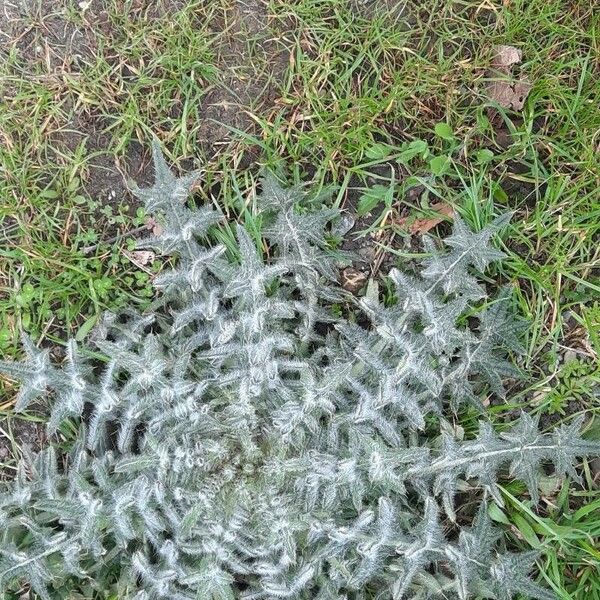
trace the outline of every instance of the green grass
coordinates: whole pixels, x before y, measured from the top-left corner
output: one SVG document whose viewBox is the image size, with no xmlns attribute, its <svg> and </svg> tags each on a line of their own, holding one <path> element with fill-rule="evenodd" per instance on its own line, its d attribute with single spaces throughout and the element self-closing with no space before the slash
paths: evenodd
<svg viewBox="0 0 600 600">
<path fill-rule="evenodd" d="M 50 49 L 48 43 L 62 32 L 55 24 L 91 31 L 76 3 L 66 3 L 52 12 L 31 11 L 19 23 L 30 35 L 27 50 L 20 50 L 19 39 L 12 40 L 5 60 L 0 61 L 0 83 L 3 93 L 0 114 L 0 161 L 2 165 L 0 218 L 5 243 L 0 250 L 2 265 L 0 287 L 0 346 L 6 355 L 17 352 L 19 330 L 23 328 L 37 338 L 48 338 L 53 341 L 87 328 L 102 311 L 131 303 L 143 305 L 150 293 L 148 274 L 135 266 L 123 252 L 127 242 L 109 243 L 121 233 L 143 225 L 144 217 L 130 197 L 122 198 L 123 180 L 116 169 L 123 160 L 122 171 L 129 171 L 126 156 L 134 139 L 147 140 L 153 131 L 163 134 L 180 157 L 192 154 L 196 138 L 190 123 L 200 124 L 198 107 L 217 71 L 210 45 L 215 37 L 202 30 L 204 20 L 197 10 L 200 3 L 193 3 L 170 20 L 131 10 L 129 3 L 114 3 L 106 16 L 106 27 L 92 29 L 91 37 L 77 47 L 79 57 L 59 43 Z M 113 185 L 113 199 L 105 192 Z"/>
<path fill-rule="evenodd" d="M 115 156 L 123 173 L 136 175 L 153 132 L 164 141 L 178 167 L 202 166 L 198 198 L 221 204 L 231 218 L 241 218 L 256 233 L 261 225 L 252 219 L 252 198 L 261 164 L 286 172 L 291 180 L 337 185 L 335 202 L 350 207 L 370 192 L 363 204 L 380 215 L 374 224 L 379 252 L 389 251 L 401 260 L 416 253 L 400 216 L 429 214 L 433 202 L 450 202 L 476 227 L 485 224 L 493 214 L 510 208 L 516 214 L 502 241 L 510 257 L 493 276 L 515 288 L 517 305 L 532 322 L 523 366 L 532 376 L 504 405 L 489 408 L 500 427 L 508 414 L 523 407 L 536 412 L 549 424 L 583 412 L 591 419 L 590 435 L 600 436 L 597 388 L 600 347 L 600 164 L 598 160 L 600 121 L 600 12 L 590 3 L 547 0 L 407 2 L 404 12 L 391 14 L 384 2 L 361 3 L 348 0 L 283 0 L 266 5 L 263 28 L 250 34 L 236 3 L 193 1 L 173 15 L 164 1 L 154 5 L 113 0 L 97 25 L 75 2 L 61 2 L 48 13 L 33 10 L 22 25 L 42 51 L 25 60 L 17 39 L 7 40 L 8 54 L 0 63 L 0 199 L 0 220 L 5 239 L 0 251 L 0 350 L 9 357 L 18 354 L 17 332 L 21 327 L 52 342 L 85 330 L 102 310 L 132 302 L 143 306 L 149 292 L 149 277 L 122 253 L 128 242 L 101 243 L 144 223 L 131 198 L 118 198 L 111 206 L 95 195 L 99 173 L 116 173 Z M 539 548 L 541 575 L 562 599 L 600 598 L 598 507 L 600 492 L 589 463 L 583 463 L 584 484 L 551 481 L 542 506 L 535 510 L 518 484 L 505 486 L 506 507 L 495 514 L 515 548 Z M 517 69 L 534 83 L 522 112 L 501 111 L 487 96 L 488 67 L 497 43 L 520 47 L 524 59 Z M 47 49 L 48 29 L 56 16 L 91 35 L 78 54 L 59 65 L 54 48 Z M 253 125 L 241 131 L 224 111 L 215 113 L 212 93 L 227 87 L 224 97 Z M 222 114 L 231 138 L 208 146 L 203 138 L 213 125 L 207 116 Z M 251 102 L 238 91 L 256 80 L 256 93 Z M 0 409 L 9 411 L 11 387 L 7 385 Z M 460 423 L 468 433 L 476 421 L 468 414 Z"/>
<path fill-rule="evenodd" d="M 98 38 L 98 47 L 93 56 L 86 60 L 80 76 L 69 80 L 69 91 L 90 111 L 96 111 L 102 116 L 104 132 L 110 134 L 110 150 L 121 155 L 132 139 L 146 139 L 157 131 L 168 141 L 177 157 L 195 156 L 199 139 L 198 132 L 201 122 L 200 108 L 204 96 L 218 78 L 214 49 L 218 36 L 209 32 L 206 25 L 214 19 L 219 5 L 195 1 L 186 3 L 186 7 L 172 16 L 166 12 L 153 17 L 144 12 L 133 12 L 130 3 L 109 3 L 108 21 L 109 25 L 108 33 Z M 72 16 L 73 22 L 83 25 L 75 12 Z"/>
</svg>

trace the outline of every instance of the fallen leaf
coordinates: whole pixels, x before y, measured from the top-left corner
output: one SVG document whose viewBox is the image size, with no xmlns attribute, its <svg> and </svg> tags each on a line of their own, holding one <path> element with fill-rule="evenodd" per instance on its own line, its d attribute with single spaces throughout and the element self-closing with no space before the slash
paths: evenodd
<svg viewBox="0 0 600 600">
<path fill-rule="evenodd" d="M 163 229 L 161 225 L 152 217 L 148 217 L 145 222 L 145 224 L 146 228 L 152 231 L 152 232 L 155 236 L 159 236 L 163 233 Z"/>
<path fill-rule="evenodd" d="M 500 45 L 495 47 L 495 54 L 491 64 L 493 67 L 506 72 L 510 72 L 510 67 L 514 64 L 520 63 L 522 59 L 522 52 L 520 49 L 507 45 Z"/>
<path fill-rule="evenodd" d="M 420 234 L 424 234 L 428 232 L 440 223 L 445 220 L 444 217 L 451 217 L 453 214 L 453 207 L 447 203 L 439 202 L 431 205 L 430 209 L 440 216 L 432 216 L 425 218 L 420 218 L 412 220 L 410 216 L 399 219 L 396 223 L 400 228 L 406 229 L 413 235 Z"/>
<path fill-rule="evenodd" d="M 352 267 L 348 267 L 342 271 L 342 287 L 352 293 L 356 293 L 362 289 L 367 280 L 367 274 Z"/>
<path fill-rule="evenodd" d="M 491 62 L 493 69 L 488 74 L 491 80 L 487 87 L 487 94 L 490 99 L 496 102 L 502 107 L 517 111 L 522 110 L 528 95 L 532 87 L 531 82 L 525 77 L 517 79 L 511 78 L 512 74 L 512 66 L 520 63 L 522 59 L 522 51 L 512 46 L 502 45 L 495 47 L 495 55 Z"/>
<path fill-rule="evenodd" d="M 488 85 L 487 92 L 489 98 L 495 101 L 502 107 L 518 111 L 523 108 L 528 95 L 533 85 L 525 78 L 516 82 L 504 81 L 493 81 Z"/>
<path fill-rule="evenodd" d="M 332 225 L 332 236 L 342 238 L 355 226 L 355 221 L 351 214 L 343 213 L 339 219 Z"/>
<path fill-rule="evenodd" d="M 138 267 L 142 268 L 149 264 L 152 264 L 155 259 L 155 252 L 143 250 L 139 251 L 131 251 L 123 250 L 124 254 Z"/>
</svg>

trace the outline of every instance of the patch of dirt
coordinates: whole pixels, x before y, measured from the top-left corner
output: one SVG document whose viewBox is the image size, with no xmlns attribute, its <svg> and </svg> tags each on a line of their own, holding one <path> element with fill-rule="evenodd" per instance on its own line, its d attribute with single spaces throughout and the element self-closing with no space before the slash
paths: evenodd
<svg viewBox="0 0 600 600">
<path fill-rule="evenodd" d="M 68 3 L 43 0 L 34 3 L 15 0 L 6 0 L 0 14 L 0 60 L 11 51 L 16 52 L 20 78 L 49 84 L 60 95 L 66 77 L 76 78 L 80 76 L 81 66 L 92 61 L 97 50 L 99 34 L 107 34 L 110 23 L 103 2 L 90 2 L 82 24 L 75 23 L 67 14 Z M 93 117 L 87 109 L 70 107 L 66 101 L 63 107 L 63 114 L 71 116 L 68 121 L 56 123 L 55 130 L 49 133 L 51 144 L 58 152 L 56 158 L 60 160 L 60 151 L 64 149 L 73 152 L 84 141 L 87 155 L 95 155 L 90 162 L 88 180 L 83 182 L 84 189 L 91 198 L 104 204 L 117 204 L 128 198 L 124 168 L 108 153 L 109 145 L 108 136 L 101 134 L 106 124 Z M 133 143 L 128 151 L 125 162 L 136 174 L 142 169 L 140 148 Z"/>
<path fill-rule="evenodd" d="M 7 418 L 0 421 L 0 481 L 4 481 L 12 478 L 15 473 L 14 468 L 16 465 L 17 460 L 13 453 L 13 444 L 6 435 L 9 428 L 12 435 L 20 447 L 25 447 L 34 454 L 46 445 L 47 440 L 44 426 L 41 424 L 17 418 Z"/>
<path fill-rule="evenodd" d="M 370 280 L 374 278 L 380 273 L 386 274 L 389 269 L 395 265 L 396 259 L 394 255 L 384 250 L 384 246 L 401 248 L 404 244 L 418 243 L 412 237 L 401 241 L 389 228 L 383 227 L 364 235 L 360 233 L 367 230 L 383 217 L 385 209 L 381 202 L 373 211 L 361 216 L 356 213 L 362 195 L 366 188 L 377 185 L 385 185 L 392 181 L 399 183 L 406 177 L 406 173 L 399 163 L 389 163 L 371 167 L 371 174 L 363 183 L 354 175 L 348 186 L 342 208 L 355 219 L 353 226 L 344 236 L 341 248 L 354 257 L 351 266 L 341 271 L 341 282 L 348 291 L 360 295 Z M 387 224 L 407 217 L 409 207 L 398 197 L 393 204 L 392 211 L 387 218 Z M 409 193 L 410 201 L 414 201 L 413 195 L 420 190 L 411 189 Z"/>
<path fill-rule="evenodd" d="M 218 58 L 222 71 L 222 83 L 206 95 L 202 113 L 204 117 L 200 130 L 200 142 L 208 149 L 207 156 L 216 155 L 219 147 L 227 143 L 234 135 L 229 127 L 244 131 L 255 130 L 255 123 L 251 114 L 260 112 L 262 108 L 273 106 L 276 99 L 277 91 L 272 82 L 281 78 L 289 61 L 289 55 L 274 39 L 268 25 L 269 17 L 267 2 L 260 0 L 234 0 L 231 6 L 231 34 L 225 38 L 218 50 Z M 248 40 L 255 40 L 256 57 L 248 55 Z M 257 63 L 262 63 L 266 66 L 262 72 L 256 73 Z"/>
<path fill-rule="evenodd" d="M 260 0 L 234 0 L 228 8 L 227 23 L 215 23 L 215 29 L 227 28 L 227 35 L 222 35 L 216 48 L 220 80 L 205 96 L 199 112 L 202 116 L 197 141 L 205 156 L 212 158 L 236 135 L 230 128 L 247 131 L 257 127 L 251 115 L 265 106 L 273 106 L 277 92 L 272 82 L 280 79 L 290 57 L 276 41 L 268 25 L 269 18 L 267 3 Z M 0 61 L 11 49 L 17 51 L 22 77 L 55 82 L 59 94 L 63 77 L 78 77 L 83 63 L 94 61 L 94 55 L 98 50 L 100 38 L 112 35 L 106 0 L 87 1 L 76 22 L 67 13 L 80 5 L 62 0 L 40 0 L 36 3 L 6 0 L 0 10 Z M 103 133 L 108 124 L 90 109 L 78 107 L 73 109 L 70 121 L 60 125 L 52 136 L 53 143 L 73 151 L 84 139 L 87 155 L 94 155 L 83 187 L 90 197 L 105 204 L 136 203 L 127 190 L 127 179 L 132 178 L 143 184 L 151 180 L 149 143 L 142 145 L 133 140 L 126 149 L 124 159 L 117 161 L 110 151 L 110 134 Z M 129 9 L 131 13 L 147 19 L 173 18 L 175 12 L 185 7 L 185 0 L 135 0 Z M 248 55 L 248 40 L 253 40 L 253 56 Z M 255 72 L 258 63 L 265 65 L 261 73 Z"/>
<path fill-rule="evenodd" d="M 24 2 L 17 0 L 5 0 L 0 17 L 0 49 L 5 51 L 11 47 L 15 47 L 24 70 L 24 77 L 37 75 L 35 66 L 43 64 L 47 76 L 79 70 L 79 65 L 84 58 L 90 57 L 95 46 L 95 37 L 90 31 L 77 27 L 66 19 L 59 3 L 46 0 L 39 2 Z"/>
</svg>

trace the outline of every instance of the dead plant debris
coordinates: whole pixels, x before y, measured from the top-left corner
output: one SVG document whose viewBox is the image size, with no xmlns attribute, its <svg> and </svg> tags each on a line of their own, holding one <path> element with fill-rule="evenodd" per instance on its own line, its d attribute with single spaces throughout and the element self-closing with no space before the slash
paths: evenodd
<svg viewBox="0 0 600 600">
<path fill-rule="evenodd" d="M 526 76 L 522 76 L 515 79 L 512 72 L 514 65 L 520 64 L 522 57 L 522 51 L 512 46 L 501 45 L 495 47 L 495 54 L 491 64 L 492 68 L 488 74 L 490 81 L 486 90 L 487 96 L 504 108 L 518 111 L 523 109 L 526 100 L 532 88 L 532 84 Z"/>
<path fill-rule="evenodd" d="M 444 202 L 431 204 L 430 209 L 434 214 L 430 216 L 415 219 L 411 216 L 403 217 L 397 220 L 396 224 L 399 228 L 407 231 L 412 235 L 422 235 L 428 232 L 442 222 L 447 217 L 452 217 L 454 211 L 452 206 Z"/>
</svg>

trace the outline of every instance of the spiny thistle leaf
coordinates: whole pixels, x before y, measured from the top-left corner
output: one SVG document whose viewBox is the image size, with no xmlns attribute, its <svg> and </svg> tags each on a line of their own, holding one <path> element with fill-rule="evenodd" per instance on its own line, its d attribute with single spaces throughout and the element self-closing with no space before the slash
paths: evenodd
<svg viewBox="0 0 600 600">
<path fill-rule="evenodd" d="M 398 296 L 395 305 L 385 307 L 374 294 L 353 306 L 354 320 L 335 304 L 352 301 L 335 282 L 336 266 L 327 241 L 336 210 L 306 211 L 299 188 L 285 188 L 271 176 L 264 179 L 258 205 L 262 212 L 270 258 L 264 259 L 262 242 L 237 227 L 237 261 L 211 242 L 210 228 L 222 216 L 208 207 L 194 212 L 184 204 L 194 176 L 175 179 L 155 143 L 156 184 L 136 194 L 163 224 L 163 235 L 147 243 L 179 257 L 176 267 L 155 277 L 159 298 L 149 314 L 106 315 L 81 351 L 70 341 L 64 366 L 51 365 L 49 354 L 25 339 L 25 363 L 0 363 L 0 370 L 20 382 L 19 410 L 41 397 L 52 402 L 50 430 L 75 416 L 79 434 L 68 457 L 57 457 L 52 447 L 21 463 L 16 478 L 0 495 L 0 589 L 16 589 L 25 580 L 42 599 L 68 596 L 75 582 L 118 578 L 120 590 L 137 600 L 223 600 L 421 598 L 552 598 L 551 594 L 528 578 L 534 556 L 508 554 L 487 515 L 487 496 L 503 502 L 497 483 L 506 476 L 524 480 L 535 503 L 541 467 L 553 462 L 558 473 L 577 478 L 577 458 L 600 453 L 600 444 L 581 439 L 582 419 L 541 434 L 536 420 L 526 414 L 499 434 L 483 419 L 474 439 L 457 439 L 441 426 L 444 419 L 465 402 L 481 406 L 482 394 L 504 395 L 504 378 L 518 376 L 506 353 L 523 351 L 506 291 L 480 306 L 485 293 L 476 273 L 503 255 L 490 244 L 506 217 L 475 234 L 459 218 L 443 252 L 429 241 L 429 258 L 420 274 L 389 273 Z M 463 510 L 457 523 L 454 496 L 467 480 L 480 507 L 469 524 Z M 457 535 L 448 535 L 446 515 L 450 517 Z"/>
</svg>

